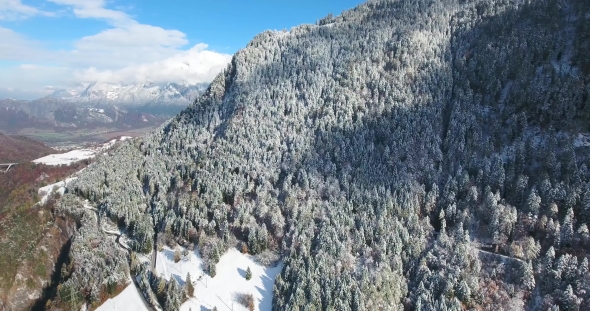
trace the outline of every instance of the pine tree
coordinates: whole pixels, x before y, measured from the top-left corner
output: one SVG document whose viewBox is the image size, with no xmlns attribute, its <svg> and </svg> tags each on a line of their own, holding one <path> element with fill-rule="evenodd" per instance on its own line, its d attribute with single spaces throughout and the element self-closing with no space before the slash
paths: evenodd
<svg viewBox="0 0 590 311">
<path fill-rule="evenodd" d="M 167 292 L 167 305 L 169 305 L 175 308 L 172 310 L 178 310 L 180 306 L 182 300 L 181 298 L 183 295 L 182 291 L 180 287 L 175 278 L 171 278 L 171 279 L 168 285 Z"/>
<path fill-rule="evenodd" d="M 185 284 L 186 289 L 186 293 L 188 297 L 193 297 L 194 295 L 194 286 L 191 277 L 190 273 L 187 273 Z"/>
<path fill-rule="evenodd" d="M 256 227 L 251 227 L 249 231 L 248 240 L 248 247 L 251 253 L 254 254 L 258 254 L 260 250 L 260 245 L 258 240 L 258 236 L 256 233 Z"/>
<path fill-rule="evenodd" d="M 581 301 L 574 293 L 571 285 L 568 285 L 561 298 L 562 304 L 565 308 L 565 310 L 577 311 L 579 308 Z"/>
<path fill-rule="evenodd" d="M 215 263 L 210 263 L 209 266 L 209 273 L 212 278 L 215 277 L 216 273 L 216 267 Z"/>
<path fill-rule="evenodd" d="M 525 289 L 530 291 L 534 289 L 535 287 L 535 278 L 532 263 L 529 261 L 522 264 L 522 284 Z"/>
<path fill-rule="evenodd" d="M 541 204 L 541 198 L 538 194 L 536 188 L 533 188 L 530 193 L 527 202 L 527 211 L 533 215 L 538 215 L 539 213 L 540 208 Z"/>
<path fill-rule="evenodd" d="M 246 280 L 250 280 L 252 277 L 252 272 L 249 266 L 246 271 L 245 278 Z"/>
<path fill-rule="evenodd" d="M 564 245 L 571 245 L 573 239 L 574 231 L 574 216 L 572 208 L 569 208 L 566 215 L 564 219 L 563 225 L 561 227 L 561 233 L 560 231 L 562 243 L 564 243 Z"/>
<path fill-rule="evenodd" d="M 590 292 L 590 270 L 588 260 L 588 258 L 584 258 L 580 265 L 579 265 L 577 273 L 578 274 L 577 278 L 576 287 L 578 293 L 586 293 Z"/>
<path fill-rule="evenodd" d="M 590 240 L 590 232 L 587 225 L 584 223 L 582 224 L 581 224 L 577 231 L 578 236 L 580 241 L 585 244 L 589 242 Z"/>
<path fill-rule="evenodd" d="M 471 297 L 471 291 L 469 287 L 466 282 L 463 279 L 458 285 L 456 291 L 457 298 L 461 301 L 466 304 L 469 304 Z"/>
</svg>

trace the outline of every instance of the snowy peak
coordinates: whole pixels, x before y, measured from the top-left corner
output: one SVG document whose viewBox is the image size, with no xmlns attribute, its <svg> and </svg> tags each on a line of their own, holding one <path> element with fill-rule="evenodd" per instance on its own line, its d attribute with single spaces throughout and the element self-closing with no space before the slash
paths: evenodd
<svg viewBox="0 0 590 311">
<path fill-rule="evenodd" d="M 104 82 L 95 82 L 90 84 L 81 91 L 75 90 L 59 90 L 48 96 L 70 102 L 95 104 L 98 105 L 115 105 L 138 106 L 150 104 L 177 105 L 181 105 L 186 106 L 205 90 L 207 84 L 179 84 L 175 83 L 159 84 L 150 81 L 146 81 L 138 84 L 120 84 Z"/>
<path fill-rule="evenodd" d="M 60 89 L 62 90 L 58 90 L 51 94 L 50 96 L 54 98 L 61 98 L 59 99 L 67 98 L 71 98 L 79 96 L 79 94 L 78 90 L 72 90 Z"/>
</svg>

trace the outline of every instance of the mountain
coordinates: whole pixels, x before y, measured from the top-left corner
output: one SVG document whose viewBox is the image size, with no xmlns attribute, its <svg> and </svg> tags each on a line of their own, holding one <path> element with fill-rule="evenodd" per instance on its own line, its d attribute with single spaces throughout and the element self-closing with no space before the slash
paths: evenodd
<svg viewBox="0 0 590 311">
<path fill-rule="evenodd" d="M 205 89 L 206 84 L 156 84 L 148 82 L 137 85 L 129 85 L 106 83 L 92 83 L 81 91 L 75 90 L 58 90 L 46 97 L 30 101 L 22 101 L 10 99 L 0 100 L 0 131 L 8 133 L 15 133 L 35 136 L 37 131 L 44 133 L 38 139 L 48 140 L 46 131 L 65 133 L 80 131 L 90 132 L 95 131 L 123 132 L 143 128 L 156 127 L 183 109 Z M 64 140 L 60 136 L 52 140 Z M 100 136 L 99 141 L 106 139 Z"/>
<path fill-rule="evenodd" d="M 287 31 L 268 31 L 259 35 L 235 55 L 226 70 L 215 78 L 201 98 L 149 135 L 129 141 L 95 159 L 69 186 L 54 214 L 78 220 L 65 270 L 60 275 L 59 293 L 51 297 L 47 307 L 78 309 L 86 303 L 96 305 L 111 286 L 126 284 L 129 271 L 148 302 L 166 310 L 178 310 L 184 300 L 185 270 L 173 271 L 174 277 L 164 278 L 159 256 L 181 260 L 181 250 L 198 249 L 207 277 L 215 278 L 220 256 L 233 247 L 268 265 L 278 257 L 282 268 L 276 279 L 263 279 L 274 284 L 272 310 L 590 310 L 589 252 L 590 248 L 590 152 L 588 143 L 590 118 L 590 2 L 582 0 L 497 1 L 372 0 L 336 17 L 328 16 L 314 25 L 303 25 Z M 118 237 L 109 237 L 103 226 L 118 227 Z M 184 302 L 183 309 L 193 308 L 196 298 Z M 166 251 L 164 244 L 178 251 Z"/>
<path fill-rule="evenodd" d="M 89 84 L 83 91 L 73 90 L 58 90 L 47 97 L 53 98 L 68 102 L 98 106 L 112 105 L 133 107 L 149 105 L 173 105 L 185 107 L 200 94 L 205 90 L 207 84 L 178 84 L 174 83 L 158 84 L 149 81 L 139 84 L 120 84 L 97 82 Z"/>
</svg>

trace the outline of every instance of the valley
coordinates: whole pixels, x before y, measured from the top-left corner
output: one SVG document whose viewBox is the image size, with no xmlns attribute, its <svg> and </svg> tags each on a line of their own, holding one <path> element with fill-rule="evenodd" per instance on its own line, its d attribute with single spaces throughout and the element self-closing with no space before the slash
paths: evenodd
<svg viewBox="0 0 590 311">
<path fill-rule="evenodd" d="M 14 135 L 22 136 L 43 142 L 49 146 L 62 150 L 71 149 L 84 146 L 86 144 L 98 144 L 116 137 L 124 136 L 137 137 L 144 135 L 155 129 L 157 127 L 144 127 L 146 128 L 129 129 L 129 130 L 114 128 L 100 128 L 92 130 L 87 130 L 83 129 L 79 130 L 65 130 L 57 132 L 53 130 L 45 130 L 33 128 L 25 128 L 15 133 Z"/>
<path fill-rule="evenodd" d="M 43 142 L 53 147 L 63 148 L 89 143 L 99 143 L 113 137 L 122 136 L 140 136 L 153 130 L 186 107 L 206 88 L 206 84 L 183 85 L 179 84 L 167 84 L 161 85 L 148 82 L 138 85 L 124 85 L 108 83 L 92 83 L 82 91 L 70 90 L 58 90 L 48 96 L 30 101 L 7 99 L 0 99 L 0 133 L 25 136 Z"/>
</svg>

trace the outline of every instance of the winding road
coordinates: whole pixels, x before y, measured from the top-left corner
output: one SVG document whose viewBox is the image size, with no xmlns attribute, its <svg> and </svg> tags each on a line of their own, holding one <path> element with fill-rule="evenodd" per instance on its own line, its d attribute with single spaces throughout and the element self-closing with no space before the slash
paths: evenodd
<svg viewBox="0 0 590 311">
<path fill-rule="evenodd" d="M 108 235 L 116 236 L 116 241 L 119 246 L 125 250 L 130 253 L 132 249 L 128 245 L 120 240 L 122 234 L 118 231 L 109 230 L 104 228 L 100 223 L 100 218 L 97 209 L 85 203 L 84 208 L 92 211 L 95 213 L 97 224 L 102 232 Z M 161 311 L 150 304 L 145 298 L 135 277 L 131 276 L 133 282 L 133 286 L 135 286 L 139 293 L 143 303 L 146 308 L 151 311 Z"/>
</svg>

